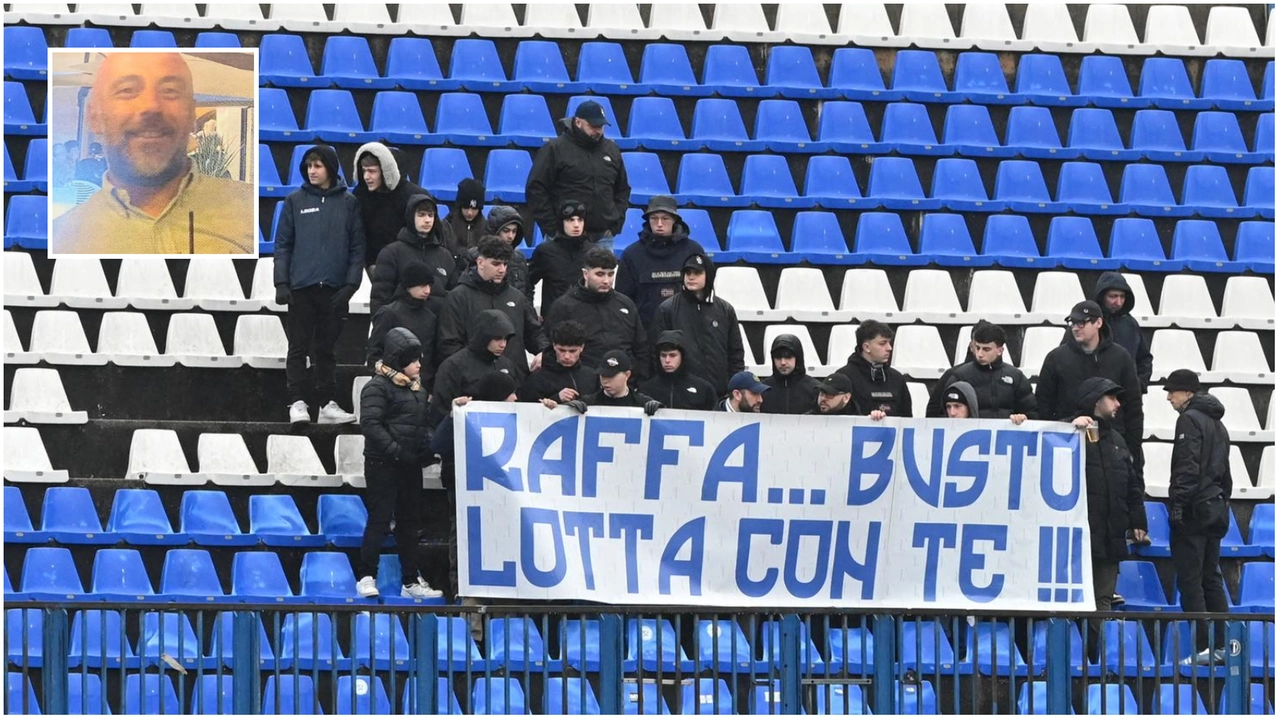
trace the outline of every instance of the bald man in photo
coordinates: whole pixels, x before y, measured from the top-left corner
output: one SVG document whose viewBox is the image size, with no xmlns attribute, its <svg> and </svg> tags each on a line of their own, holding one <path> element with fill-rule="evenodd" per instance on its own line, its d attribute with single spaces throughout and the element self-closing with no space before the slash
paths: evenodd
<svg viewBox="0 0 1280 720">
<path fill-rule="evenodd" d="M 253 254 L 257 238 L 252 220 L 257 191 L 253 185 L 201 174 L 187 154 L 188 141 L 197 116 L 192 73 L 181 54 L 171 53 L 107 53 L 97 72 L 85 109 L 85 128 L 103 143 L 107 164 L 100 191 L 53 221 L 50 243 L 51 253 L 110 254 Z"/>
</svg>

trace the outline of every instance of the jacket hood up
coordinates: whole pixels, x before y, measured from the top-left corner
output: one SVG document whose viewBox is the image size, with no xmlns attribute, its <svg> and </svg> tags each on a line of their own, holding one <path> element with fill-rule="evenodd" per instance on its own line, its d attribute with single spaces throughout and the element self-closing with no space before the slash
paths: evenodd
<svg viewBox="0 0 1280 720">
<path fill-rule="evenodd" d="M 965 403 L 968 408 L 970 419 L 980 419 L 978 402 L 975 388 L 969 383 L 965 381 L 957 381 L 948 385 L 947 390 L 955 390 L 959 392 L 964 399 Z"/>
<path fill-rule="evenodd" d="M 438 201 L 428 193 L 417 193 L 409 197 L 406 206 L 404 220 L 405 224 L 400 233 L 396 234 L 398 239 L 420 247 L 429 244 L 436 244 L 443 245 L 444 241 L 443 223 L 439 217 L 438 208 Z M 416 207 L 424 203 L 430 203 L 437 211 L 436 218 L 431 230 L 425 238 L 417 232 L 414 221 L 415 217 Z"/>
<path fill-rule="evenodd" d="M 1135 301 L 1133 291 L 1121 273 L 1113 271 L 1106 271 L 1100 276 L 1095 287 L 1094 299 L 1107 315 L 1121 316 L 1130 314 L 1134 306 Z M 1125 303 L 1119 312 L 1112 313 L 1107 310 L 1107 306 L 1103 299 L 1103 295 L 1109 290 L 1123 290 L 1126 295 Z"/>
<path fill-rule="evenodd" d="M 1195 410 L 1204 414 L 1214 420 L 1221 420 L 1224 414 L 1224 407 L 1220 401 L 1214 395 L 1207 393 L 1195 393 L 1188 402 L 1183 412 Z"/>
<path fill-rule="evenodd" d="M 518 211 L 514 207 L 500 205 L 492 208 L 487 218 L 485 232 L 489 235 L 496 235 L 501 228 L 513 222 L 517 224 L 517 234 L 513 245 L 519 245 L 524 239 L 524 220 Z"/>
<path fill-rule="evenodd" d="M 383 355 L 384 361 L 398 371 L 404 371 L 403 359 L 410 353 L 414 353 L 414 357 L 420 357 L 422 353 L 422 346 L 416 335 L 411 331 L 402 327 L 391 328 L 383 340 Z"/>
<path fill-rule="evenodd" d="M 657 348 L 663 345 L 672 345 L 681 351 L 681 365 L 672 375 L 678 375 L 687 371 L 688 363 L 688 350 L 686 345 L 684 332 L 680 330 L 665 330 L 660 333 L 655 344 L 655 357 L 657 352 Z M 668 374 L 660 370 L 662 369 L 659 363 L 659 370 L 661 374 Z"/>
<path fill-rule="evenodd" d="M 1093 377 L 1085 380 L 1080 385 L 1077 396 L 1077 411 L 1083 415 L 1092 416 L 1096 404 L 1105 394 L 1123 394 L 1123 387 L 1109 379 L 1101 377 Z"/>
<path fill-rule="evenodd" d="M 360 170 L 360 159 L 366 154 L 372 154 L 380 163 L 384 186 L 388 192 L 395 190 L 400 183 L 402 177 L 398 162 L 392 151 L 385 144 L 378 142 L 371 142 L 360 146 L 356 152 L 355 172 L 357 183 L 357 188 L 366 187 L 362 180 Z"/>
<path fill-rule="evenodd" d="M 472 333 L 469 345 L 471 350 L 477 354 L 482 355 L 487 354 L 487 346 L 490 341 L 499 338 L 505 338 L 509 339 L 515 335 L 515 327 L 509 318 L 499 310 L 484 310 L 477 316 L 474 333 Z"/>
<path fill-rule="evenodd" d="M 694 258 L 701 258 L 701 265 L 705 268 L 706 276 L 706 283 L 702 300 L 704 302 L 711 302 L 715 296 L 715 284 L 716 266 L 709 256 L 701 252 L 695 252 L 686 257 L 683 262 L 682 266 Z M 683 277 L 683 268 L 680 275 Z"/>
<path fill-rule="evenodd" d="M 338 153 L 330 146 L 321 144 L 312 146 L 305 154 L 299 164 L 299 171 L 302 178 L 304 188 L 310 188 L 314 192 L 327 195 L 336 192 L 345 192 L 346 188 L 340 177 Z M 307 164 L 305 158 L 312 152 L 318 153 L 327 170 L 332 181 L 332 185 L 326 190 L 322 190 L 310 183 L 306 168 Z"/>
<path fill-rule="evenodd" d="M 792 334 L 782 334 L 775 337 L 770 348 L 770 363 L 772 366 L 772 356 L 775 351 L 784 348 L 790 351 L 796 357 L 796 366 L 790 375 L 793 376 L 802 376 L 806 374 L 806 369 L 803 346 L 801 342 L 797 336 Z M 773 375 L 777 374 L 775 369 Z"/>
</svg>

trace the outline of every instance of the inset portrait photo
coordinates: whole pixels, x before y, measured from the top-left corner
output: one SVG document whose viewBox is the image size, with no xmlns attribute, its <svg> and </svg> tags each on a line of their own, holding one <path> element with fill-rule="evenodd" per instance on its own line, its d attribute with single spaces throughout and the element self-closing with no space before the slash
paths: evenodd
<svg viewBox="0 0 1280 720">
<path fill-rule="evenodd" d="M 115 256 L 138 255 L 179 256 L 202 255 L 256 256 L 258 232 L 257 165 L 257 50 L 83 49 L 50 49 L 48 117 L 50 152 L 49 255 Z"/>
</svg>

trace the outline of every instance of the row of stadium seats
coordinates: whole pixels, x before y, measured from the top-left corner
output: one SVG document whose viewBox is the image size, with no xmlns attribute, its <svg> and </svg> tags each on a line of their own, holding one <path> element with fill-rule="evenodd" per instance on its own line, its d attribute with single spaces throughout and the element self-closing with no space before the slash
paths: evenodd
<svg viewBox="0 0 1280 720">
<path fill-rule="evenodd" d="M 903 5 L 897 33 L 883 3 L 860 3 L 842 6 L 834 27 L 824 8 L 814 4 L 780 5 L 772 28 L 761 5 L 752 3 L 715 6 L 709 27 L 697 5 L 657 4 L 651 8 L 647 26 L 636 4 L 590 3 L 585 24 L 577 9 L 569 3 L 526 4 L 521 24 L 511 4 L 463 4 L 459 23 L 446 5 L 401 6 L 394 23 L 385 5 L 335 4 L 332 19 L 320 3 L 272 3 L 264 16 L 260 5 L 237 5 L 200 16 L 194 3 L 144 3 L 139 14 L 125 3 L 99 3 L 69 12 L 66 4 L 13 3 L 5 14 L 6 25 L 20 21 L 43 25 L 78 25 L 87 23 L 140 28 L 151 24 L 184 29 L 222 28 L 228 30 L 387 34 L 469 35 L 475 32 L 486 37 L 516 37 L 654 39 L 782 43 L 788 41 L 821 44 L 964 49 L 974 47 L 1003 50 L 1092 53 L 1096 51 L 1135 54 L 1266 56 L 1258 31 L 1246 8 L 1223 6 L 1210 9 L 1202 39 L 1186 6 L 1155 6 L 1147 13 L 1142 40 L 1128 9 L 1122 5 L 1089 6 L 1080 36 L 1065 3 L 1036 3 L 1026 9 L 1020 35 L 1016 33 L 1008 11 L 1003 5 L 975 5 L 964 9 L 958 36 L 946 9 L 940 5 Z M 1275 47 L 1269 10 L 1265 45 Z"/>
</svg>

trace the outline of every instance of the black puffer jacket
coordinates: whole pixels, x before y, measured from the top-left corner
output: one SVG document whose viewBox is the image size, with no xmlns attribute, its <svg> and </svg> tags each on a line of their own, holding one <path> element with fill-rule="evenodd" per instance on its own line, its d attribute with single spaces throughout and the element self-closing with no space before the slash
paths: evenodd
<svg viewBox="0 0 1280 720">
<path fill-rule="evenodd" d="M 451 211 L 448 221 L 452 231 L 456 247 L 449 248 L 456 254 L 461 255 L 477 245 L 480 238 L 484 236 L 487 220 L 482 211 L 470 223 L 463 218 L 461 210 L 456 208 Z"/>
<path fill-rule="evenodd" d="M 486 235 L 496 235 L 501 228 L 513 222 L 517 223 L 518 230 L 512 245 L 513 252 L 505 277 L 506 282 L 524 294 L 529 303 L 533 304 L 534 287 L 529 280 L 529 271 L 528 262 L 523 249 L 518 248 L 525 239 L 524 220 L 515 208 L 508 206 L 497 206 L 492 208 L 486 222 L 485 231 Z M 472 246 L 468 251 L 469 264 L 474 265 L 478 255 L 478 247 Z"/>
<path fill-rule="evenodd" d="M 855 352 L 848 357 L 848 363 L 837 371 L 848 376 L 851 380 L 853 387 L 853 400 L 860 414 L 866 415 L 875 410 L 881 410 L 890 416 L 908 418 L 913 416 L 912 400 L 905 376 L 895 369 L 887 365 L 875 369 L 859 352 Z"/>
<path fill-rule="evenodd" d="M 541 369 L 526 376 L 520 388 L 517 399 L 522 402 L 535 402 L 545 399 L 552 399 L 560 403 L 559 393 L 566 388 L 571 388 L 577 391 L 580 397 L 596 391 L 599 385 L 594 369 L 585 365 L 580 361 L 571 367 L 566 367 L 558 363 L 553 346 L 543 352 Z"/>
<path fill-rule="evenodd" d="M 1097 418 L 1093 415 L 1094 406 L 1104 393 L 1118 386 L 1110 380 L 1095 377 L 1083 380 L 1078 387 L 1074 416 L 1092 416 L 1098 421 L 1100 438 L 1098 443 L 1085 442 L 1086 491 L 1093 558 L 1113 561 L 1128 560 L 1129 552 L 1126 542 L 1126 531 L 1137 529 L 1147 530 L 1143 481 L 1134 464 L 1123 437 L 1110 421 Z"/>
<path fill-rule="evenodd" d="M 585 234 L 576 238 L 557 235 L 534 248 L 529 264 L 528 284 L 531 289 L 541 280 L 542 286 L 540 314 L 545 318 L 549 315 L 553 303 L 581 281 L 585 255 L 594 245 Z"/>
<path fill-rule="evenodd" d="M 1121 273 L 1112 271 L 1102 273 L 1095 287 L 1095 299 L 1106 315 L 1105 321 L 1111 328 L 1113 342 L 1125 348 L 1134 359 L 1141 387 L 1144 391 L 1150 381 L 1153 371 L 1153 358 L 1148 342 L 1143 335 L 1137 321 L 1131 314 L 1135 301 L 1133 291 Z M 1123 290 L 1126 294 L 1126 302 L 1118 312 L 1110 313 L 1102 296 L 1109 290 Z M 1068 328 L 1066 340 L 1073 341 Z"/>
<path fill-rule="evenodd" d="M 926 411 L 926 417 L 946 417 L 942 397 L 945 390 L 952 382 L 961 381 L 968 383 L 975 392 L 981 419 L 1003 419 L 1015 414 L 1023 414 L 1032 419 L 1038 418 L 1036 398 L 1029 381 L 1021 371 L 999 358 L 990 365 L 982 365 L 973 360 L 947 370 L 933 388 Z"/>
<path fill-rule="evenodd" d="M 403 221 L 409 200 L 412 196 L 428 194 L 423 188 L 404 176 L 399 162 L 392 150 L 382 143 L 372 142 L 358 147 L 355 156 L 355 187 L 353 194 L 359 202 L 365 233 L 365 265 L 374 264 L 383 248 L 395 241 L 401 230 L 406 227 Z M 368 153 L 379 161 L 382 171 L 383 187 L 376 191 L 369 191 L 361 176 L 360 160 Z"/>
<path fill-rule="evenodd" d="M 796 367 L 789 375 L 781 375 L 775 370 L 772 375 L 761 380 L 772 389 L 764 394 L 761 412 L 771 414 L 806 414 L 816 409 L 818 380 L 807 375 L 803 347 L 798 337 L 791 334 L 782 334 L 775 337 L 770 349 L 770 357 L 779 348 L 788 348 L 796 359 Z"/>
<path fill-rule="evenodd" d="M 400 281 L 400 272 L 412 262 L 420 262 L 433 270 L 437 276 L 434 288 L 442 292 L 456 286 L 460 276 L 459 261 L 445 245 L 444 223 L 438 219 L 427 236 L 420 235 L 413 229 L 415 208 L 424 201 L 436 206 L 436 200 L 428 194 L 419 194 L 409 198 L 405 216 L 405 223 L 395 241 L 384 248 L 378 256 L 372 279 L 370 306 L 371 313 L 392 301 Z"/>
<path fill-rule="evenodd" d="M 430 301 L 418 300 L 402 292 L 397 300 L 378 309 L 372 318 L 370 334 L 367 344 L 367 363 L 371 367 L 384 357 L 386 340 L 393 328 L 401 328 L 412 332 L 422 347 L 422 360 L 420 382 L 424 388 L 432 388 L 437 361 L 435 355 L 437 317 L 430 307 Z"/>
<path fill-rule="evenodd" d="M 719 398 L 727 393 L 728 380 L 732 375 L 745 369 L 743 343 L 736 311 L 731 304 L 716 295 L 714 290 L 715 266 L 705 254 L 697 253 L 702 259 L 706 272 L 706 285 L 701 294 L 683 290 L 660 305 L 650 332 L 650 337 L 658 337 L 667 330 L 680 330 L 691 347 L 686 359 L 690 373 L 702 378 L 712 385 Z M 676 262 L 677 271 L 686 258 L 682 258 Z"/>
<path fill-rule="evenodd" d="M 521 381 L 529 371 L 526 349 L 533 354 L 539 353 L 549 346 L 531 305 L 523 294 L 505 282 L 497 283 L 486 282 L 480 278 L 477 268 L 472 267 L 463 276 L 457 287 L 449 293 L 438 327 L 438 348 L 440 357 L 448 357 L 470 344 L 473 328 L 480 314 L 486 310 L 496 310 L 506 315 L 514 331 L 505 353 L 519 371 L 517 382 Z"/>
<path fill-rule="evenodd" d="M 611 350 L 622 350 L 631 358 L 634 378 L 641 379 L 649 376 L 650 349 L 635 305 L 631 299 L 613 289 L 606 293 L 591 292 L 582 283 L 578 283 L 554 303 L 545 319 L 548 328 L 553 328 L 562 321 L 573 320 L 582 324 L 586 331 L 587 340 L 581 361 L 590 367 L 600 367 L 605 353 Z"/>
<path fill-rule="evenodd" d="M 575 199 L 584 203 L 588 209 L 586 232 L 595 235 L 608 231 L 615 235 L 621 233 L 630 199 L 630 186 L 620 150 L 615 142 L 605 137 L 595 142 L 574 126 L 571 117 L 559 121 L 560 134 L 537 151 L 526 185 L 526 202 L 528 210 L 547 238 L 555 235 L 561 223 L 556 210 L 565 199 Z"/>
<path fill-rule="evenodd" d="M 305 162 L 299 163 L 304 185 L 285 199 L 275 239 L 273 285 L 297 289 L 320 285 L 337 288 L 347 285 L 357 289 L 362 281 L 365 256 L 365 233 L 357 201 L 338 178 L 338 157 L 334 149 L 326 145 L 317 145 L 310 148 L 320 155 L 334 183 L 327 189 L 318 188 L 308 181 Z"/>
<path fill-rule="evenodd" d="M 688 352 L 683 332 L 676 330 L 662 332 L 654 346 L 673 345 L 681 350 L 682 362 L 676 372 L 668 373 L 663 371 L 659 360 L 655 360 L 656 369 L 654 376 L 640 385 L 641 392 L 658 400 L 667 408 L 689 410 L 712 410 L 717 399 L 714 388 L 705 380 L 687 371 Z"/>
<path fill-rule="evenodd" d="M 485 310 L 477 313 L 467 346 L 461 351 L 451 355 L 442 361 L 436 374 L 431 402 L 431 421 L 433 426 L 450 413 L 452 401 L 458 397 L 470 395 L 482 377 L 493 371 L 504 372 L 518 377 L 519 369 L 506 355 L 496 356 L 488 351 L 487 346 L 492 339 L 503 337 L 511 338 L 515 333 L 514 327 L 506 314 L 496 310 Z"/>
<path fill-rule="evenodd" d="M 419 452 L 428 444 L 427 392 L 419 383 L 412 381 L 402 373 L 384 367 L 362 388 L 360 404 L 360 426 L 365 439 L 364 454 L 365 459 L 415 467 L 419 464 Z M 404 328 L 395 328 L 388 333 L 384 343 L 385 353 L 389 363 L 396 364 L 394 360 L 420 347 L 416 337 Z"/>
<path fill-rule="evenodd" d="M 1225 408 L 1215 396 L 1205 393 L 1196 393 L 1189 401 L 1176 422 L 1171 463 L 1171 473 L 1169 497 L 1171 506 L 1182 506 L 1190 518 L 1190 509 L 1192 505 L 1220 496 L 1226 500 L 1230 499 L 1233 487 L 1229 459 L 1229 434 L 1221 421 Z"/>
<path fill-rule="evenodd" d="M 623 251 L 619 264 L 616 289 L 634 300 L 640 312 L 641 319 L 649 330 L 661 304 L 681 291 L 683 286 L 681 266 L 686 258 L 696 253 L 705 254 L 704 246 L 689 237 L 687 225 L 681 220 L 676 222 L 671 236 L 666 238 L 654 236 L 647 224 L 641 232 L 637 241 Z"/>
</svg>

